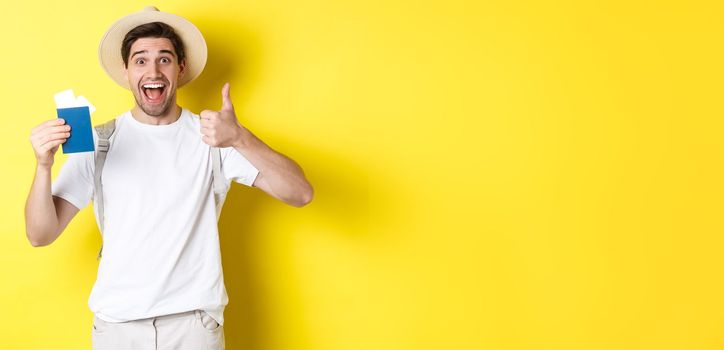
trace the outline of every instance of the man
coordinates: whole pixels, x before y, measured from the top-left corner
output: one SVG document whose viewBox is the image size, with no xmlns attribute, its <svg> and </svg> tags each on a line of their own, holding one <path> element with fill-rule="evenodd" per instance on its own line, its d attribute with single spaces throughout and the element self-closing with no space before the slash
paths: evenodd
<svg viewBox="0 0 724 350">
<path fill-rule="evenodd" d="M 92 335 L 94 349 L 224 349 L 223 311 L 228 299 L 223 280 L 217 226 L 219 212 L 212 187 L 211 147 L 218 147 L 227 191 L 231 180 L 260 189 L 283 202 L 298 207 L 306 205 L 313 198 L 313 189 L 295 162 L 270 148 L 237 121 L 227 82 L 222 89 L 222 107 L 220 111 L 205 110 L 196 115 L 176 104 L 176 90 L 200 75 L 206 60 L 206 45 L 202 35 L 194 25 L 181 17 L 147 8 L 143 11 L 122 18 L 109 29 L 100 44 L 99 55 L 104 69 L 118 83 L 132 91 L 136 107 L 116 118 L 116 127 L 102 172 L 102 193 L 105 210 L 101 218 L 96 211 L 97 222 L 102 220 L 104 248 L 96 280 L 89 299 L 89 307 L 95 314 Z M 56 150 L 73 132 L 62 120 L 52 119 L 32 129 L 30 138 L 37 160 L 36 174 L 25 209 L 27 237 L 33 246 L 49 245 L 58 237 L 78 211 L 88 205 L 94 194 L 94 152 L 71 154 L 56 180 L 51 185 L 51 171 Z M 94 140 L 98 143 L 98 134 L 94 129 Z"/>
</svg>

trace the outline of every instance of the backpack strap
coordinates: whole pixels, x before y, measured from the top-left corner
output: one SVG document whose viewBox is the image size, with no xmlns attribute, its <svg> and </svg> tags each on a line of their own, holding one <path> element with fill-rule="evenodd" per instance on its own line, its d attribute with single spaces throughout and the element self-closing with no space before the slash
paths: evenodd
<svg viewBox="0 0 724 350">
<path fill-rule="evenodd" d="M 217 222 L 220 217 L 220 213 L 226 196 L 228 187 L 223 174 L 221 161 L 220 148 L 215 147 L 211 147 L 212 171 L 212 187 L 214 194 L 215 203 L 217 211 Z"/>
<path fill-rule="evenodd" d="M 101 237 L 103 235 L 104 225 L 104 204 L 101 177 L 107 154 L 110 147 L 110 143 L 109 139 L 115 130 L 115 118 L 105 123 L 95 127 L 98 135 L 98 146 L 95 155 L 94 188 L 94 205 L 97 207 Z M 101 247 L 97 259 L 100 259 L 102 255 L 103 243 L 101 243 Z"/>
<path fill-rule="evenodd" d="M 225 192 L 225 183 L 223 180 L 224 178 L 221 172 L 221 160 L 220 149 L 216 147 L 211 147 L 211 153 L 213 172 L 213 189 L 215 194 L 221 194 Z"/>
</svg>

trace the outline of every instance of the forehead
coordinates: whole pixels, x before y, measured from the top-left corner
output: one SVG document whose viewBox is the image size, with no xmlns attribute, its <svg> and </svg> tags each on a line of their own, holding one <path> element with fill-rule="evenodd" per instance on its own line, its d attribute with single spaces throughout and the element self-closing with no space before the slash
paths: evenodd
<svg viewBox="0 0 724 350">
<path fill-rule="evenodd" d="M 156 54 L 162 50 L 168 50 L 175 53 L 173 45 L 168 38 L 139 38 L 131 45 L 130 54 L 132 56 L 135 52 L 142 51 L 148 51 L 149 54 Z"/>
</svg>

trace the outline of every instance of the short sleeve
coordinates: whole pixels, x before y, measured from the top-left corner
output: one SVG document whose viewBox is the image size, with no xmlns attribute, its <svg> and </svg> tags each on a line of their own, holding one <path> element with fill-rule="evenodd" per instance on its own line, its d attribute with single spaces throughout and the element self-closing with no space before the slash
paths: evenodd
<svg viewBox="0 0 724 350">
<path fill-rule="evenodd" d="M 226 178 L 247 186 L 252 186 L 259 172 L 257 168 L 252 165 L 242 154 L 232 147 L 221 148 L 222 168 Z"/>
<path fill-rule="evenodd" d="M 91 164 L 93 161 L 93 152 L 71 153 L 67 160 L 63 165 L 58 176 L 51 184 L 51 191 L 52 195 L 60 197 L 66 200 L 72 204 L 78 209 L 82 209 L 90 203 L 93 193 L 93 170 Z"/>
<path fill-rule="evenodd" d="M 94 152 L 81 152 L 69 154 L 56 179 L 51 182 L 51 195 L 65 199 L 79 209 L 86 207 L 91 201 L 93 196 L 94 184 L 93 174 L 94 170 Z M 97 145 L 98 137 L 95 130 L 92 129 L 94 144 Z"/>
</svg>

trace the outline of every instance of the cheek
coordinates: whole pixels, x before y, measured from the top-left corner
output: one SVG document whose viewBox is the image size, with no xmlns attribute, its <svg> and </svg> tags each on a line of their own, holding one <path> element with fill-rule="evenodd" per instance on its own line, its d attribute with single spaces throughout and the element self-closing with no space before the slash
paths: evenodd
<svg viewBox="0 0 724 350">
<path fill-rule="evenodd" d="M 127 72 L 127 76 L 129 81 L 132 82 L 137 82 L 139 78 L 138 74 L 133 72 Z"/>
<path fill-rule="evenodd" d="M 178 67 L 168 67 L 168 68 L 164 70 L 165 75 L 171 78 L 177 78 L 179 74 L 179 70 Z"/>
</svg>

